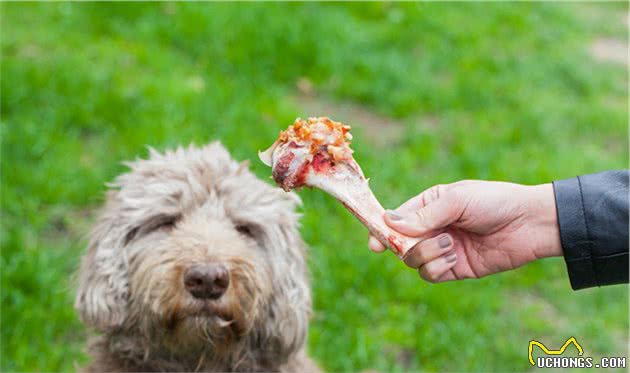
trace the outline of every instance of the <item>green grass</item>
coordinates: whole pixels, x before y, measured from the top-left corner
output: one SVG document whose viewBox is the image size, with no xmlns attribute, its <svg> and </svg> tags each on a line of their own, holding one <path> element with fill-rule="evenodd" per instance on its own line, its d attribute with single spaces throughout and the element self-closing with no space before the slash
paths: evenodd
<svg viewBox="0 0 630 373">
<path fill-rule="evenodd" d="M 356 154 L 384 206 L 394 206 L 433 184 L 468 178 L 507 180 L 534 184 L 602 170 L 627 167 L 627 75 L 623 66 L 594 60 L 588 53 L 588 44 L 600 36 L 628 41 L 622 15 L 628 11 L 626 3 L 588 4 L 513 3 L 287 4 L 106 4 L 100 3 L 2 4 L 1 189 L 2 371 L 68 371 L 84 361 L 84 330 L 74 313 L 71 275 L 77 266 L 96 207 L 103 201 L 104 184 L 125 169 L 120 161 L 146 155 L 146 143 L 160 149 L 193 142 L 199 145 L 219 138 L 238 159 L 252 158 L 252 169 L 266 179 L 270 171 L 256 161 L 256 151 L 267 146 L 281 129 L 306 112 L 295 99 L 297 79 L 310 78 L 319 97 L 342 104 L 350 102 L 404 124 L 409 135 L 389 146 L 381 146 L 354 120 Z M 483 280 L 429 285 L 389 254 L 375 255 L 366 250 L 366 230 L 337 203 L 319 191 L 305 190 L 302 233 L 309 244 L 315 311 L 309 339 L 310 354 L 327 370 L 530 371 L 526 355 L 528 340 L 539 338 L 553 348 L 574 335 L 590 355 L 625 354 L 628 342 L 628 287 L 620 286 L 572 292 L 562 259 L 547 260 Z M 318 113 L 335 118 L 335 112 Z"/>
</svg>

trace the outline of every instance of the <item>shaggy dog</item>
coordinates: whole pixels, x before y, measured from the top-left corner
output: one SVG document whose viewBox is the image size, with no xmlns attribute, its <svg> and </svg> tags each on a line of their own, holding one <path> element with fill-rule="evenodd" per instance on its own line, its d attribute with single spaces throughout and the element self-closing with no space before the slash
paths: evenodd
<svg viewBox="0 0 630 373">
<path fill-rule="evenodd" d="M 151 149 L 149 159 L 127 163 L 131 171 L 120 176 L 112 183 L 105 206 L 94 229 L 78 275 L 78 290 L 75 306 L 85 324 L 100 333 L 92 337 L 88 347 L 92 360 L 87 371 L 315 371 L 317 366 L 304 354 L 311 303 L 305 256 L 305 247 L 298 232 L 297 197 L 258 180 L 248 169 L 246 163 L 237 164 L 219 142 L 202 148 L 181 148 L 161 154 Z"/>
</svg>

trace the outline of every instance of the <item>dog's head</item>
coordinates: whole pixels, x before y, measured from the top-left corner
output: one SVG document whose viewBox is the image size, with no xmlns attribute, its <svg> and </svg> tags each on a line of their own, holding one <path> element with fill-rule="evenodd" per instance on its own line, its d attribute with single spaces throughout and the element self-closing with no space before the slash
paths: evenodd
<svg viewBox="0 0 630 373">
<path fill-rule="evenodd" d="M 85 323 L 99 331 L 113 333 L 126 331 L 142 335 L 149 340 L 160 340 L 171 351 L 228 347 L 234 342 L 251 343 L 273 350 L 274 355 L 293 352 L 303 346 L 310 309 L 310 297 L 304 255 L 304 245 L 299 236 L 295 208 L 299 201 L 298 196 L 286 193 L 259 180 L 248 170 L 246 163 L 238 164 L 218 142 L 202 148 L 181 148 L 161 154 L 151 149 L 149 159 L 129 162 L 130 172 L 121 175 L 112 183 L 105 207 L 92 233 L 88 249 L 81 265 L 76 307 Z"/>
</svg>

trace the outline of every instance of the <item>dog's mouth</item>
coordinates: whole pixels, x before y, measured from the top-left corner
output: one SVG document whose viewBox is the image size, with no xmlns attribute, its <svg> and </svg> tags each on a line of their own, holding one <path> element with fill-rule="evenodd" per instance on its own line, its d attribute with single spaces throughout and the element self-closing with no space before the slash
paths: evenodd
<svg viewBox="0 0 630 373">
<path fill-rule="evenodd" d="M 205 319 L 218 319 L 228 321 L 233 319 L 233 315 L 230 311 L 228 307 L 222 305 L 217 301 L 210 300 L 208 301 L 199 301 L 195 302 L 196 304 L 191 307 L 188 313 L 188 317 L 191 317 Z"/>
<path fill-rule="evenodd" d="M 225 303 L 218 300 L 205 300 L 203 301 L 196 301 L 185 309 L 181 309 L 179 313 L 171 316 L 167 322 L 169 328 L 175 328 L 182 323 L 192 323 L 196 327 L 206 331 L 210 331 L 214 334 L 228 334 L 239 337 L 246 333 L 247 329 L 245 317 L 241 314 Z"/>
</svg>

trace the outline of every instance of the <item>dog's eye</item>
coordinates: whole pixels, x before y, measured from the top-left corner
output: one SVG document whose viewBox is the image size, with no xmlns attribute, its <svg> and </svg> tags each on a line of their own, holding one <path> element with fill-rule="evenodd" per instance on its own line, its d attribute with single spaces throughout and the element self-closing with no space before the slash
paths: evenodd
<svg viewBox="0 0 630 373">
<path fill-rule="evenodd" d="M 128 244 L 134 240 L 142 237 L 153 232 L 170 232 L 175 226 L 180 218 L 178 215 L 174 217 L 164 217 L 160 219 L 153 221 L 132 229 L 125 235 L 124 244 Z"/>
<path fill-rule="evenodd" d="M 245 224 L 237 224 L 236 226 L 236 230 L 241 234 L 252 238 L 254 237 L 253 228 L 252 226 Z"/>
<path fill-rule="evenodd" d="M 139 231 L 139 229 L 140 228 L 136 227 L 132 229 L 125 235 L 124 242 L 125 246 L 126 245 L 132 241 L 137 235 Z"/>
<path fill-rule="evenodd" d="M 177 218 L 171 218 L 173 219 L 168 219 L 163 221 L 159 223 L 153 227 L 153 231 L 157 231 L 160 230 L 164 231 L 168 231 L 172 230 L 175 226 L 177 222 Z"/>
<path fill-rule="evenodd" d="M 159 232 L 157 231 L 166 232 L 170 232 L 176 225 L 180 218 L 180 216 L 164 216 L 155 220 L 153 224 L 148 226 L 146 233 L 153 232 Z"/>
</svg>

